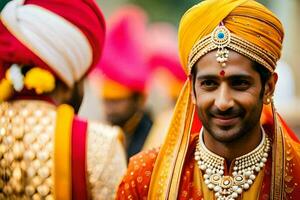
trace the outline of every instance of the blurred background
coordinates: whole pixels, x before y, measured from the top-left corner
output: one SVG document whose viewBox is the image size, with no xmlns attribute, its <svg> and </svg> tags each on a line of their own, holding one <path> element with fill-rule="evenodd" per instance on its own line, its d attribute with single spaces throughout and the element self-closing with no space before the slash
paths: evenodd
<svg viewBox="0 0 300 200">
<path fill-rule="evenodd" d="M 277 109 L 296 133 L 300 134 L 300 69 L 299 65 L 300 61 L 300 42 L 298 38 L 300 31 L 300 23 L 296 21 L 300 18 L 300 0 L 290 0 L 286 1 L 282 0 L 261 0 L 259 1 L 275 12 L 282 22 L 285 29 L 285 35 L 282 58 L 278 64 L 277 71 L 279 74 L 279 78 L 277 90 L 274 98 L 276 103 Z M 153 0 L 149 1 L 141 0 L 97 0 L 107 20 L 114 11 L 128 4 L 134 4 L 140 6 L 147 12 L 149 19 L 149 23 L 158 22 L 166 22 L 171 24 L 177 29 L 181 15 L 191 6 L 199 2 L 196 0 Z M 86 117 L 93 119 L 98 119 L 102 118 L 100 110 L 101 110 L 101 105 L 99 105 L 99 109 L 95 109 L 95 106 L 90 106 L 93 105 L 100 104 L 97 98 L 97 93 L 94 88 L 87 87 L 88 93 L 85 104 L 81 110 L 81 114 Z M 163 92 L 157 92 L 154 85 L 154 87 L 150 90 L 147 105 L 148 108 L 152 113 L 155 118 L 160 111 L 170 106 L 170 102 L 165 96 Z"/>
</svg>

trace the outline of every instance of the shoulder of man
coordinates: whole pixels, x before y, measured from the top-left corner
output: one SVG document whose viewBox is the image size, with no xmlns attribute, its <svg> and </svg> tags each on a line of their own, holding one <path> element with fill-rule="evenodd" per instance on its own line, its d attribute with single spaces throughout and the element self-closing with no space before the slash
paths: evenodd
<svg viewBox="0 0 300 200">
<path fill-rule="evenodd" d="M 126 161 L 126 156 L 123 144 L 123 132 L 119 127 L 107 125 L 102 123 L 94 122 L 88 122 L 87 135 L 87 168 L 89 176 L 89 182 L 92 186 L 92 196 L 97 197 L 97 196 L 104 197 L 108 199 L 113 199 L 118 185 L 126 171 L 127 164 Z"/>
<path fill-rule="evenodd" d="M 117 126 L 113 126 L 105 124 L 100 122 L 93 121 L 89 121 L 87 122 L 88 126 L 87 133 L 88 133 L 88 137 L 98 138 L 106 142 L 117 140 L 123 143 L 124 138 L 124 134 L 122 130 L 122 129 Z"/>
<path fill-rule="evenodd" d="M 97 168 L 104 167 L 113 157 L 117 147 L 121 147 L 122 151 L 122 154 L 118 155 L 122 159 L 126 160 L 125 150 L 123 144 L 123 132 L 120 127 L 115 126 L 111 126 L 103 123 L 92 121 L 87 121 L 87 154 L 88 162 L 94 162 L 97 164 Z"/>
<path fill-rule="evenodd" d="M 159 148 L 153 148 L 153 149 L 141 152 L 131 157 L 129 163 L 127 172 L 119 186 L 117 194 L 117 199 L 147 199 L 148 192 L 150 184 L 151 178 L 152 173 L 154 166 L 159 150 Z"/>
</svg>

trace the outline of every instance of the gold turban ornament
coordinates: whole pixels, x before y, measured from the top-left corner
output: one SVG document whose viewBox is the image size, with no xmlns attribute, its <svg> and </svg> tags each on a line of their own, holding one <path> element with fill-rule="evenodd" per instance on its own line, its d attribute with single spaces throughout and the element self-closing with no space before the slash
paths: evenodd
<svg viewBox="0 0 300 200">
<path fill-rule="evenodd" d="M 214 38 L 221 32 L 220 38 L 228 37 L 222 47 L 228 50 L 233 50 L 260 64 L 273 73 L 276 67 L 276 62 L 280 59 L 284 33 L 283 28 L 281 23 L 273 13 L 261 4 L 253 0 L 206 0 L 189 9 L 183 16 L 180 22 L 178 35 L 180 60 L 183 68 L 188 77 L 194 65 L 200 58 L 209 52 L 221 48 L 218 44 L 214 42 Z M 190 136 L 191 128 L 194 117 L 195 106 L 191 101 L 191 93 L 192 81 L 188 78 L 182 90 L 176 106 L 167 136 L 162 146 L 155 164 L 151 180 L 148 196 L 149 199 L 177 199 L 178 191 L 180 183 L 182 169 L 190 140 Z M 279 136 L 274 136 L 277 150 L 282 153 L 282 147 L 277 144 L 282 144 L 282 138 Z M 278 183 L 283 180 L 281 175 L 276 181 Z M 278 187 L 272 189 L 274 193 L 278 192 Z M 274 115 L 274 122 L 276 127 L 276 115 Z M 275 170 L 280 171 L 280 169 Z"/>
</svg>

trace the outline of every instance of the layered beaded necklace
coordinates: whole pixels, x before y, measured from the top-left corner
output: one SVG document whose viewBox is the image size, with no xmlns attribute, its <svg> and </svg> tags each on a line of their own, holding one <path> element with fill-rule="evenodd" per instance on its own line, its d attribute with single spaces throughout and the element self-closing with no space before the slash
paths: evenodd
<svg viewBox="0 0 300 200">
<path fill-rule="evenodd" d="M 217 200 L 235 200 L 244 190 L 248 190 L 253 183 L 256 177 L 260 170 L 264 167 L 268 157 L 268 153 L 270 149 L 270 141 L 262 128 L 262 139 L 259 145 L 252 151 L 246 154 L 235 159 L 232 176 L 228 176 L 224 175 L 224 163 L 225 159 L 215 154 L 206 148 L 203 139 L 203 128 L 200 133 L 199 139 L 199 143 L 197 145 L 195 153 L 195 159 L 200 169 L 204 173 L 203 177 L 205 183 L 209 189 L 215 191 L 215 196 Z"/>
</svg>

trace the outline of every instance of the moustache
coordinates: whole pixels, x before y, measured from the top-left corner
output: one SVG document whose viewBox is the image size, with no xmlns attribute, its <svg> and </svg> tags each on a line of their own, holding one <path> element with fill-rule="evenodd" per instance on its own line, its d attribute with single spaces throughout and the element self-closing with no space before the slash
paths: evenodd
<svg viewBox="0 0 300 200">
<path fill-rule="evenodd" d="M 236 107 L 232 107 L 224 111 L 220 110 L 216 107 L 213 107 L 209 112 L 209 114 L 213 117 L 222 118 L 227 119 L 236 117 L 241 116 L 245 113 L 244 109 L 243 109 Z"/>
</svg>

